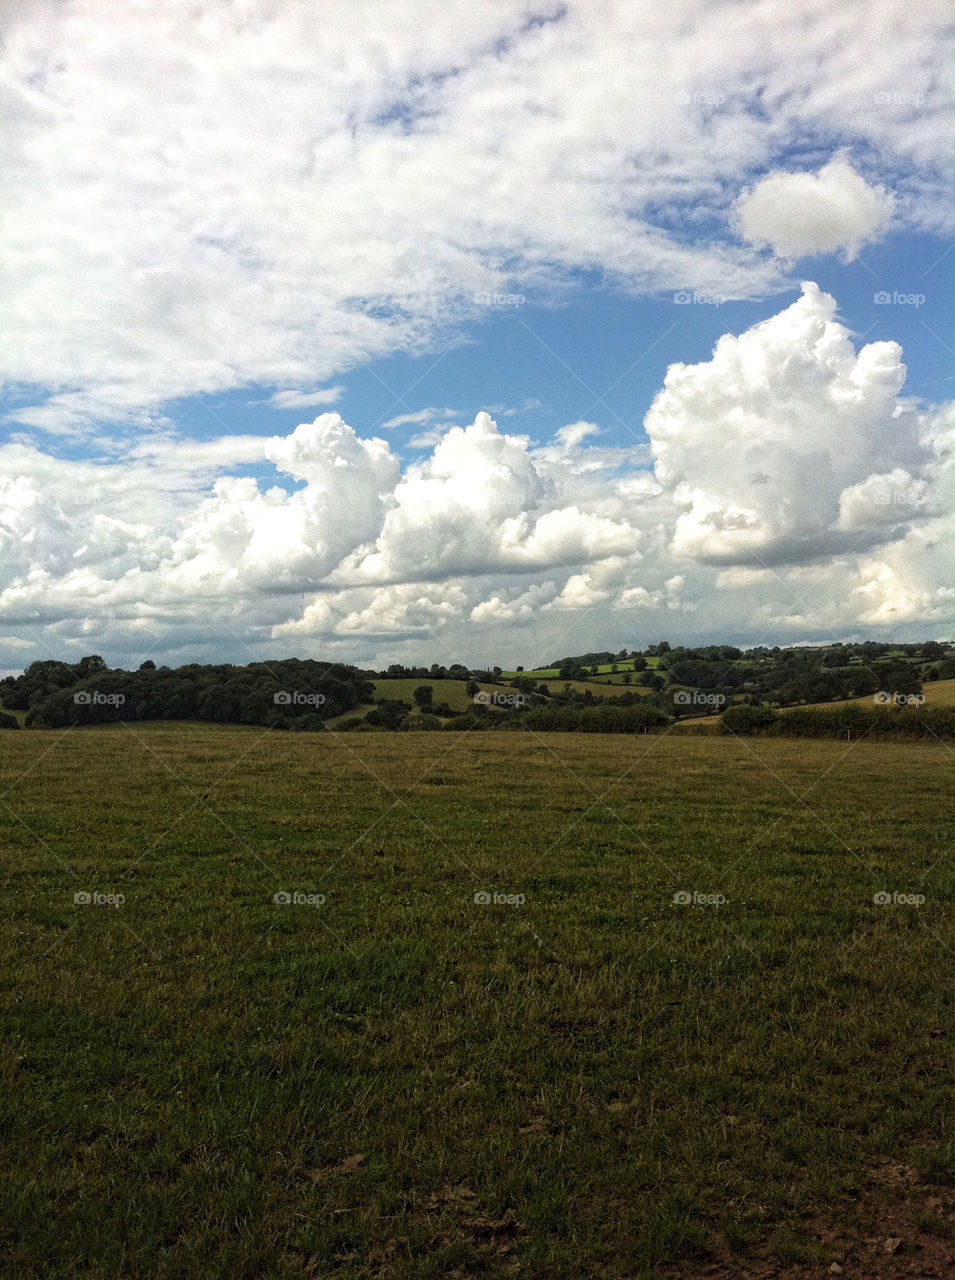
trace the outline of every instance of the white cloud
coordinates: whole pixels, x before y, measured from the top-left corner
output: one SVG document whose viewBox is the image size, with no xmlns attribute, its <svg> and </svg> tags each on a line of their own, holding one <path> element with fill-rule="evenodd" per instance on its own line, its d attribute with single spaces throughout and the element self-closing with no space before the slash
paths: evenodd
<svg viewBox="0 0 955 1280">
<path fill-rule="evenodd" d="M 634 550 L 638 537 L 627 523 L 571 505 L 554 507 L 554 489 L 533 464 L 526 437 L 502 435 L 488 413 L 480 412 L 469 428 L 452 427 L 441 437 L 427 461 L 410 466 L 395 490 L 393 502 L 374 545 L 359 549 L 336 570 L 334 580 L 341 582 L 398 581 L 412 577 L 540 568 L 560 563 L 571 565 Z"/>
<path fill-rule="evenodd" d="M 180 660 L 266 657 L 278 647 L 384 664 L 433 654 L 475 662 L 514 653 L 513 627 L 539 655 L 643 644 L 662 638 L 837 636 L 870 628 L 946 630 L 955 624 L 955 410 L 918 407 L 903 398 L 904 364 L 894 342 L 855 347 L 828 296 L 809 284 L 796 302 L 738 336 L 724 335 L 707 363 L 672 366 L 645 423 L 651 449 L 601 446 L 587 424 L 572 423 L 539 448 L 480 413 L 468 427 L 446 427 L 426 457 L 404 467 L 383 439 L 363 440 L 333 411 L 274 437 L 228 436 L 204 443 L 157 435 L 99 462 L 58 458 L 21 443 L 0 446 L 0 618 L 5 633 L 22 643 L 0 650 L 0 667 L 50 653 L 108 651 L 112 661 L 135 660 L 152 648 Z"/>
<path fill-rule="evenodd" d="M 851 261 L 862 246 L 881 236 L 887 228 L 894 206 L 894 198 L 880 186 L 870 184 L 854 170 L 847 159 L 840 154 L 815 173 L 774 171 L 761 179 L 736 201 L 735 214 L 742 236 L 751 243 L 770 246 L 779 257 L 795 260 L 806 256 L 840 252 Z"/>
<path fill-rule="evenodd" d="M 270 398 L 268 402 L 270 406 L 282 410 L 295 409 L 336 403 L 344 392 L 346 388 L 339 383 L 330 387 L 307 392 L 296 390 L 277 391 Z"/>
<path fill-rule="evenodd" d="M 406 425 L 413 424 L 418 425 L 430 422 L 439 418 L 446 419 L 455 416 L 454 410 L 447 409 L 441 410 L 434 407 L 429 407 L 418 411 L 399 414 L 379 424 L 378 429 L 387 430 Z"/>
<path fill-rule="evenodd" d="M 578 445 L 586 438 L 600 433 L 600 428 L 594 423 L 583 421 L 579 421 L 560 428 L 555 434 L 555 439 L 559 445 L 566 449 L 571 449 Z"/>
<path fill-rule="evenodd" d="M 723 335 L 709 363 L 672 366 L 645 419 L 658 478 L 681 509 L 670 546 L 673 554 L 718 563 L 755 564 L 786 563 L 865 547 L 886 539 L 886 524 L 906 525 L 923 513 L 916 504 L 894 504 L 891 519 L 874 505 L 886 477 L 908 476 L 908 494 L 931 459 L 924 416 L 899 397 L 906 373 L 897 343 L 873 342 L 856 352 L 847 330 L 835 318 L 836 301 L 808 282 L 799 300 L 777 315 L 737 336 Z"/>
<path fill-rule="evenodd" d="M 476 623 L 492 623 L 529 624 L 536 618 L 541 607 L 555 598 L 559 592 L 555 582 L 548 581 L 512 595 L 508 600 L 497 594 L 477 604 L 471 609 L 470 620 Z"/>
<path fill-rule="evenodd" d="M 577 271 L 594 271 L 634 293 L 692 287 L 732 298 L 763 295 L 783 282 L 779 264 L 722 234 L 735 196 L 749 183 L 753 230 L 786 250 L 855 245 L 877 230 L 876 183 L 892 187 L 905 225 L 950 234 L 954 216 L 945 178 L 944 28 L 950 14 L 942 0 L 748 6 L 570 1 L 532 16 L 523 0 L 477 5 L 468 0 L 365 0 L 322 6 L 176 1 L 131 10 L 100 0 L 6 7 L 0 62 L 1 164 L 0 237 L 5 303 L 0 315 L 0 382 L 34 390 L 15 420 L 45 431 L 77 435 L 111 419 L 130 432 L 153 423 L 164 401 L 236 387 L 310 388 L 367 359 L 400 350 L 418 352 L 488 310 L 479 298 L 495 291 L 547 298 Z M 802 177 L 759 178 L 791 158 L 793 138 L 810 164 L 837 138 L 880 164 L 864 189 L 836 164 L 814 180 L 815 200 L 836 211 L 837 230 L 823 217 L 809 233 L 764 210 L 773 184 Z"/>
<path fill-rule="evenodd" d="M 447 625 L 459 621 L 465 612 L 466 592 L 456 583 L 438 584 L 403 584 L 362 591 L 344 592 L 333 598 L 322 598 L 307 606 L 301 618 L 274 628 L 275 637 L 299 637 L 312 635 L 363 636 L 386 638 L 391 641 L 409 637 L 434 640 Z"/>
</svg>

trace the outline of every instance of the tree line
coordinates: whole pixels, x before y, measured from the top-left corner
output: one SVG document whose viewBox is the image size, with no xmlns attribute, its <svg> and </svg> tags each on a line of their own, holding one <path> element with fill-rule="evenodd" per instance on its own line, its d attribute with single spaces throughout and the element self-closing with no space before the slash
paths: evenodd
<svg viewBox="0 0 955 1280">
<path fill-rule="evenodd" d="M 321 730 L 326 719 L 373 700 L 374 688 L 366 674 L 351 666 L 312 660 L 290 659 L 241 666 L 192 664 L 171 668 L 146 662 L 136 671 L 108 668 L 100 655 L 92 655 L 75 664 L 56 661 L 34 661 L 21 675 L 0 680 L 0 698 L 7 709 L 26 711 L 25 726 L 33 729 L 140 720 L 193 720 L 254 725 L 280 729 Z"/>
</svg>

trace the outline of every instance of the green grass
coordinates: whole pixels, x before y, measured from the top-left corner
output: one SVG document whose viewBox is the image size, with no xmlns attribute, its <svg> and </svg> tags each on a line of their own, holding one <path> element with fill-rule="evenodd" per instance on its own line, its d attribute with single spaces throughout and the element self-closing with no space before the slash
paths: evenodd
<svg viewBox="0 0 955 1280">
<path fill-rule="evenodd" d="M 923 692 L 925 699 L 925 705 L 933 707 L 955 706 L 955 678 L 946 680 L 930 681 L 923 683 Z"/>
<path fill-rule="evenodd" d="M 628 691 L 645 697 L 654 691 L 649 688 L 635 683 L 629 686 L 622 687 L 622 681 L 618 684 L 611 685 L 611 681 L 594 679 L 587 681 L 568 681 L 554 680 L 548 683 L 548 687 L 551 693 L 562 692 L 567 684 L 575 692 L 582 693 L 589 692 L 596 697 L 618 697 L 623 693 Z"/>
<path fill-rule="evenodd" d="M 955 679 L 924 682 L 922 687 L 924 698 L 924 705 L 930 707 L 944 707 L 955 706 Z M 874 707 L 874 694 L 840 701 L 831 701 L 806 705 L 813 708 L 838 709 L 848 705 L 856 705 L 868 708 Z"/>
<path fill-rule="evenodd" d="M 499 734 L 301 735 L 199 726 L 5 734 L 0 769 L 4 811 L 0 1090 L 0 1274 L 23 1280 L 64 1278 L 549 1276 L 644 1280 L 700 1265 L 718 1239 L 742 1254 L 773 1241 L 778 1258 L 818 1255 L 800 1214 L 853 1190 L 878 1155 L 908 1160 L 941 1182 L 953 1178 L 952 753 L 939 745 Z M 75 891 L 124 894 L 122 906 L 73 905 Z M 924 894 L 923 906 L 874 906 L 879 891 Z M 323 905 L 275 905 L 276 891 L 324 895 Z M 724 895 L 724 905 L 676 905 L 675 892 Z M 476 904 L 475 892 L 525 896 L 523 903 Z"/>
<path fill-rule="evenodd" d="M 423 686 L 431 686 L 433 690 L 433 705 L 447 704 L 452 711 L 463 712 L 473 705 L 473 699 L 466 691 L 468 681 L 433 679 L 412 679 L 396 678 L 373 681 L 376 698 L 385 698 L 404 702 L 414 707 L 414 690 Z M 484 691 L 510 693 L 514 692 L 506 686 L 492 683 L 477 682 Z M 349 715 L 357 714 L 352 711 Z"/>
<path fill-rule="evenodd" d="M 522 672 L 514 671 L 502 672 L 502 678 L 511 679 L 518 675 L 523 675 L 538 680 L 552 681 L 558 679 L 559 670 L 555 667 L 526 670 Z M 633 663 L 631 658 L 617 662 L 618 672 L 622 673 L 633 670 Z M 611 673 L 612 663 L 597 664 L 598 674 L 603 675 Z M 651 656 L 646 659 L 648 669 L 652 670 L 659 665 L 659 657 Z"/>
</svg>

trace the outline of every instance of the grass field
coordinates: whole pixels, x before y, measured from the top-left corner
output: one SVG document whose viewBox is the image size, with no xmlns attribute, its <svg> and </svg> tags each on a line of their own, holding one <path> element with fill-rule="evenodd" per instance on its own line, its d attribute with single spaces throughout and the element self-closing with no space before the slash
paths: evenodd
<svg viewBox="0 0 955 1280">
<path fill-rule="evenodd" d="M 466 691 L 468 681 L 457 680 L 394 678 L 373 681 L 376 697 L 397 700 L 414 706 L 414 690 L 422 686 L 431 686 L 433 690 L 433 705 L 437 706 L 446 702 L 452 711 L 463 712 L 473 705 L 473 699 Z M 508 686 L 482 682 L 478 682 L 482 691 L 508 694 L 514 692 Z M 356 712 L 350 712 L 348 716 L 354 716 Z"/>
<path fill-rule="evenodd" d="M 510 679 L 518 675 L 523 675 L 538 680 L 558 680 L 559 672 L 557 667 L 547 668 L 530 669 L 522 672 L 512 671 L 502 673 L 504 678 Z M 633 672 L 633 659 L 625 659 L 617 663 L 618 673 Z M 605 676 L 611 674 L 612 663 L 597 664 L 598 674 Z M 660 661 L 658 656 L 651 656 L 646 658 L 648 669 L 652 670 L 658 666 Z"/>
<path fill-rule="evenodd" d="M 433 700 L 434 706 L 446 702 L 453 711 L 466 711 L 474 701 L 466 692 L 466 682 L 450 680 L 432 680 L 395 678 L 374 681 L 376 697 L 400 700 L 413 705 L 413 690 L 424 684 L 430 684 L 434 689 Z M 590 692 L 596 697 L 619 697 L 624 689 L 593 682 L 552 680 L 548 687 L 552 693 L 561 692 L 567 684 L 574 692 Z M 508 685 L 479 682 L 482 692 L 512 694 L 514 690 Z M 629 691 L 645 696 L 651 693 L 651 689 L 634 684 Z M 355 716 L 357 712 L 351 711 L 344 718 Z"/>
<path fill-rule="evenodd" d="M 838 1257 L 849 1275 L 870 1275 L 861 1226 L 822 1232 L 818 1219 L 867 1191 L 873 1168 L 907 1168 L 925 1189 L 893 1265 L 923 1239 L 951 1252 L 950 1187 L 953 1177 L 953 753 L 942 746 L 659 736 L 420 734 L 317 735 L 155 724 L 112 729 L 12 733 L 2 736 L 3 849 L 0 1274 L 22 1280 L 215 1277 L 606 1277 L 627 1280 L 719 1274 L 823 1274 Z"/>
<path fill-rule="evenodd" d="M 623 687 L 617 684 L 613 684 L 608 680 L 600 680 L 596 679 L 585 681 L 574 680 L 564 681 L 556 679 L 549 682 L 548 687 L 552 694 L 563 691 L 566 685 L 575 692 L 580 693 L 590 692 L 594 697 L 617 697 L 626 692 L 635 693 L 642 697 L 647 696 L 654 691 L 650 688 L 636 683 Z"/>
<path fill-rule="evenodd" d="M 927 681 L 922 686 L 925 707 L 944 707 L 955 706 L 955 679 Z M 815 708 L 826 709 L 839 709 L 848 705 L 854 705 L 870 708 L 876 705 L 873 694 L 867 696 L 840 701 L 806 704 Z"/>
</svg>

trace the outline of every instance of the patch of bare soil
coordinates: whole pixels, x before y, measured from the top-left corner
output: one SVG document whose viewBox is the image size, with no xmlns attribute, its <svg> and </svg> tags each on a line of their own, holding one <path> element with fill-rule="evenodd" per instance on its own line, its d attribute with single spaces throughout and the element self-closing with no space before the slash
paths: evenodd
<svg viewBox="0 0 955 1280">
<path fill-rule="evenodd" d="M 846 1280 L 882 1280 L 889 1277 L 907 1280 L 955 1280 L 955 1188 L 919 1182 L 915 1169 L 886 1157 L 877 1162 L 859 1195 L 829 1206 L 821 1206 L 802 1215 L 802 1236 L 811 1240 L 832 1260 L 819 1263 L 792 1263 L 775 1260 L 771 1243 L 754 1256 L 745 1258 L 732 1254 L 724 1242 L 714 1247 L 711 1259 L 665 1268 L 661 1274 L 664 1280 L 821 1280 L 840 1275 Z"/>
</svg>

